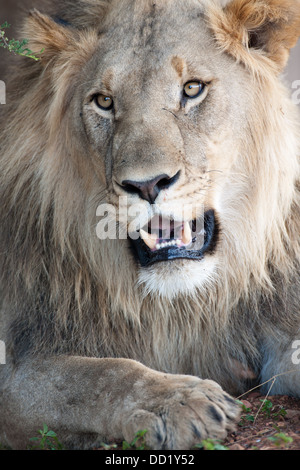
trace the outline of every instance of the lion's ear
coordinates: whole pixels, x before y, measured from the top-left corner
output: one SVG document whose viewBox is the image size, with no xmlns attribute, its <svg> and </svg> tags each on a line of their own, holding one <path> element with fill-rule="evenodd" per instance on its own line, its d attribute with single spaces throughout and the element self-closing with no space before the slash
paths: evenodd
<svg viewBox="0 0 300 470">
<path fill-rule="evenodd" d="M 258 59 L 259 55 L 270 59 L 278 72 L 282 70 L 286 64 L 288 59 L 290 49 L 295 45 L 300 34 L 300 0 L 234 0 L 227 3 L 223 10 L 213 7 L 210 11 L 210 21 L 215 34 L 218 41 L 226 51 L 236 58 L 246 63 L 249 61 L 249 65 L 253 68 L 253 53 Z"/>
<path fill-rule="evenodd" d="M 54 21 L 48 16 L 40 13 L 38 10 L 34 9 L 29 14 L 25 27 L 24 36 L 29 39 L 28 47 L 36 53 L 37 53 L 43 49 L 41 56 L 41 62 L 44 64 L 48 63 L 52 58 L 68 47 L 69 44 L 75 39 L 71 28 L 63 26 Z"/>
</svg>

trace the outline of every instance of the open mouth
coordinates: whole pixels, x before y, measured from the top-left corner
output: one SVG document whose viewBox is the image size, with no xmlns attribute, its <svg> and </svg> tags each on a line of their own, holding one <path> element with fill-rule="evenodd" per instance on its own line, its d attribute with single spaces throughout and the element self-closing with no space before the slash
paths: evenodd
<svg viewBox="0 0 300 470">
<path fill-rule="evenodd" d="M 204 254 L 213 251 L 216 245 L 218 236 L 218 225 L 213 210 L 208 210 L 204 215 L 203 219 L 195 220 L 188 222 L 177 221 L 159 216 L 154 216 L 147 225 L 140 229 L 139 238 L 135 240 L 131 240 L 135 253 L 140 263 L 143 267 L 162 261 L 167 261 L 177 259 L 183 259 L 200 260 L 204 258 Z"/>
</svg>

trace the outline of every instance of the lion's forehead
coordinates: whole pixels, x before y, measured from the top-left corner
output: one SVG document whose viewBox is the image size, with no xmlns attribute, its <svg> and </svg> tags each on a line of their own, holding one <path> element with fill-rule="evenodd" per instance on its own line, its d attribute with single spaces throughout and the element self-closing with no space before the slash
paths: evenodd
<svg viewBox="0 0 300 470">
<path fill-rule="evenodd" d="M 116 30 L 112 31 L 112 27 L 116 28 L 118 27 L 122 29 L 122 41 L 126 36 L 130 38 L 133 28 L 147 44 L 153 35 L 158 34 L 162 35 L 165 30 L 168 35 L 172 35 L 172 29 L 174 36 L 178 35 L 178 27 L 182 27 L 185 24 L 189 26 L 199 23 L 204 17 L 204 9 L 201 0 L 185 0 L 183 3 L 182 0 L 158 0 L 154 1 L 146 0 L 127 0 L 120 2 L 117 0 L 110 1 L 110 7 L 101 22 L 100 32 L 111 30 L 114 36 Z"/>
<path fill-rule="evenodd" d="M 134 2 L 128 3 L 128 8 L 113 8 L 99 30 L 99 46 L 98 50 L 100 63 L 106 66 L 127 66 L 129 70 L 135 62 L 143 65 L 143 70 L 157 69 L 168 62 L 175 54 L 184 57 L 187 63 L 191 62 L 207 69 L 211 61 L 207 59 L 209 54 L 219 54 L 215 46 L 203 15 L 200 2 L 191 1 L 185 2 L 184 8 L 182 2 L 177 4 L 177 0 L 164 2 L 158 2 L 159 6 L 137 11 L 132 10 Z M 181 11 L 179 16 L 177 6 Z"/>
</svg>

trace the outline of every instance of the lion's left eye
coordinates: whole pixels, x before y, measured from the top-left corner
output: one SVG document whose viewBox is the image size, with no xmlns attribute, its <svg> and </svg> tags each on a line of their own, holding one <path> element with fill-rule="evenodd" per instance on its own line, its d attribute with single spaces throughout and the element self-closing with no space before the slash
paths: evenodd
<svg viewBox="0 0 300 470">
<path fill-rule="evenodd" d="M 109 96 L 107 96 L 102 94 L 98 94 L 94 96 L 94 100 L 96 104 L 99 108 L 104 110 L 107 111 L 112 109 L 114 104 L 113 101 L 113 99 Z"/>
<path fill-rule="evenodd" d="M 200 95 L 201 95 L 204 90 L 206 85 L 203 82 L 199 81 L 190 81 L 192 82 L 188 82 L 184 85 L 184 89 L 183 89 L 185 97 L 190 98 L 196 98 Z"/>
</svg>

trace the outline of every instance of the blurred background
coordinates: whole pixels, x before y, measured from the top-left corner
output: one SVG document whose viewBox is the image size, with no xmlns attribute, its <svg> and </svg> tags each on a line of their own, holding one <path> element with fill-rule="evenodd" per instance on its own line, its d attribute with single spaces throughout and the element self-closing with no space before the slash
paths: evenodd
<svg viewBox="0 0 300 470">
<path fill-rule="evenodd" d="M 33 0 L 0 0 L 0 24 L 3 24 L 5 20 L 12 25 L 7 31 L 8 38 L 22 39 L 18 33 L 18 29 L 20 25 L 20 18 L 24 12 L 33 7 L 42 8 L 43 1 Z M 287 68 L 284 72 L 284 78 L 291 91 L 291 95 L 295 97 L 300 108 L 300 40 L 296 47 L 292 50 Z M 0 48 L 0 80 L 3 79 L 4 71 L 6 66 L 5 62 L 9 53 L 2 48 Z M 294 82 L 298 81 L 298 83 Z"/>
</svg>

